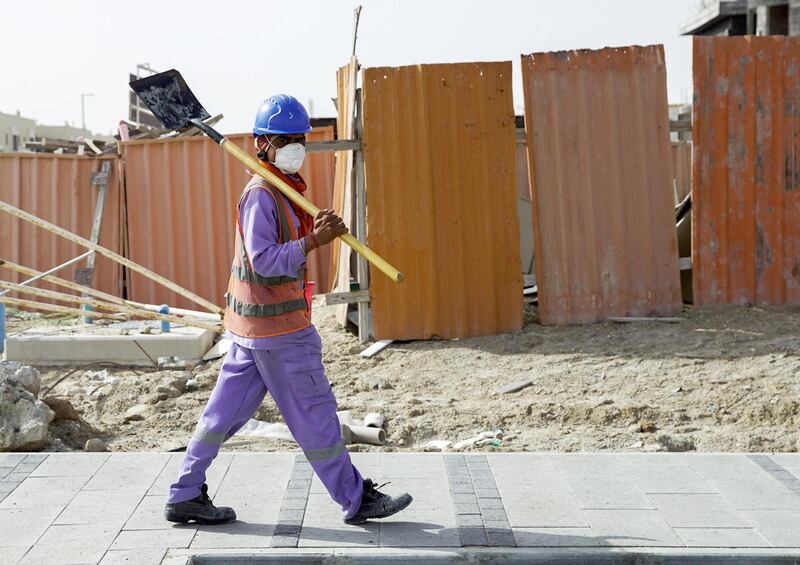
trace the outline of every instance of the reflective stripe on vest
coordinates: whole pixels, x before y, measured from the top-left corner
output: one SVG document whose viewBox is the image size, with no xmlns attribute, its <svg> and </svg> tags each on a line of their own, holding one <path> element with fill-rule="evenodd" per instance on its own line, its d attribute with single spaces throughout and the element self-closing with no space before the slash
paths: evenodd
<svg viewBox="0 0 800 565">
<path fill-rule="evenodd" d="M 241 316 L 248 317 L 267 317 L 276 316 L 287 313 L 300 310 L 306 311 L 307 305 L 305 299 L 297 299 L 285 302 L 274 304 L 251 304 L 240 302 L 228 293 L 225 296 L 227 305 L 232 311 Z"/>
</svg>

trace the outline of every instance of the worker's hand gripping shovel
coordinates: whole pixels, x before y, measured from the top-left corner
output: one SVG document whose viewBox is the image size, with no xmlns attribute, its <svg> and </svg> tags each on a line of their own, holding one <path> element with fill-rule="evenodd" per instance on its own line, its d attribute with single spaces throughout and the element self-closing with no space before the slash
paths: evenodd
<svg viewBox="0 0 800 565">
<path fill-rule="evenodd" d="M 318 214 L 319 208 L 305 198 L 265 167 L 256 159 L 202 121 L 210 116 L 194 95 L 179 72 L 174 69 L 130 82 L 130 86 L 166 129 L 179 129 L 191 126 L 196 127 L 236 158 L 281 191 L 288 198 L 313 217 Z M 398 283 L 403 281 L 403 274 L 349 233 L 339 236 L 343 242 L 347 244 L 390 278 Z"/>
</svg>

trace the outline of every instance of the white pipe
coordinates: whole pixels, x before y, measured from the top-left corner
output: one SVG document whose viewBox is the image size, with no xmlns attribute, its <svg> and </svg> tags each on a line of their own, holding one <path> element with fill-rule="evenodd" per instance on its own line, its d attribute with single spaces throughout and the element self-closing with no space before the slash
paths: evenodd
<svg viewBox="0 0 800 565">
<path fill-rule="evenodd" d="M 348 426 L 352 440 L 352 443 L 362 443 L 374 445 L 384 445 L 386 438 L 386 432 L 380 428 L 373 428 L 362 426 Z"/>
<path fill-rule="evenodd" d="M 173 315 L 178 315 L 189 316 L 217 321 L 221 320 L 221 316 L 215 313 L 199 311 L 194 310 L 169 307 L 169 313 Z M 139 307 L 149 311 L 158 312 L 161 306 L 152 304 L 132 303 Z"/>
<path fill-rule="evenodd" d="M 379 413 L 368 413 L 364 418 L 364 426 L 374 428 L 382 428 L 385 420 L 383 415 Z"/>
</svg>

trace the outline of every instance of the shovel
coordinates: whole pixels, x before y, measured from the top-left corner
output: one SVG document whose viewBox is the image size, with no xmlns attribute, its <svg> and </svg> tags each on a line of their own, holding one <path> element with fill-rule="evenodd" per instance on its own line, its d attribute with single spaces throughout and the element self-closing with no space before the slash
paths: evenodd
<svg viewBox="0 0 800 565">
<path fill-rule="evenodd" d="M 130 82 L 130 86 L 165 128 L 172 130 L 193 126 L 197 128 L 250 169 L 281 191 L 284 195 L 314 218 L 320 209 L 301 195 L 260 163 L 259 161 L 204 122 L 210 115 L 196 98 L 179 72 L 174 69 Z M 345 243 L 393 280 L 401 283 L 404 278 L 403 274 L 348 232 L 339 238 Z"/>
</svg>

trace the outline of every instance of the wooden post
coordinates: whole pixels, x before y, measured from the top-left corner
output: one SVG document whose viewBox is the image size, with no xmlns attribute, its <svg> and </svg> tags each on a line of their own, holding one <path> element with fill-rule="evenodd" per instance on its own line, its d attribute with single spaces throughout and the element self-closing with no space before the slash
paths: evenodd
<svg viewBox="0 0 800 565">
<path fill-rule="evenodd" d="M 357 239 L 365 244 L 367 237 L 366 222 L 366 202 L 365 177 L 363 151 L 359 149 L 354 151 L 355 198 L 356 202 L 355 226 Z M 357 302 L 359 342 L 364 343 L 369 340 L 371 333 L 370 302 Z M 357 89 L 355 102 L 355 123 L 354 132 L 357 140 L 361 141 L 363 132 L 362 89 Z M 361 257 L 357 255 L 357 280 L 359 284 L 359 290 L 369 290 L 369 272 L 367 262 Z"/>
</svg>

